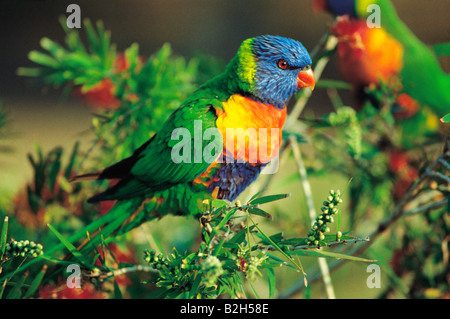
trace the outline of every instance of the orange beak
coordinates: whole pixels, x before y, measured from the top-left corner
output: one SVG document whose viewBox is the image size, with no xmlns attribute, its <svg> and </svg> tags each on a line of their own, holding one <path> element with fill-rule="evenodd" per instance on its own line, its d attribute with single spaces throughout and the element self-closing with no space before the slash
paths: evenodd
<svg viewBox="0 0 450 319">
<path fill-rule="evenodd" d="M 297 84 L 298 88 L 302 88 L 309 87 L 313 90 L 315 86 L 315 77 L 313 72 L 312 69 L 307 69 L 309 70 L 301 71 L 299 72 L 297 76 Z"/>
</svg>

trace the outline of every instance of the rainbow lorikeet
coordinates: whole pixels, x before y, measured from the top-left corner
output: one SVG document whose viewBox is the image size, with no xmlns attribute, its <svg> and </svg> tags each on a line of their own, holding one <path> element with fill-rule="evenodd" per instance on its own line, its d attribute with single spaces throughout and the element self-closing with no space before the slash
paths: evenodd
<svg viewBox="0 0 450 319">
<path fill-rule="evenodd" d="M 299 88 L 314 87 L 315 79 L 311 67 L 311 59 L 307 51 L 300 42 L 284 37 L 266 35 L 248 39 L 243 42 L 224 72 L 199 87 L 167 120 L 163 129 L 140 147 L 129 157 L 111 166 L 99 171 L 74 177 L 72 181 L 115 179 L 119 182 L 105 191 L 88 199 L 92 203 L 108 200 L 119 200 L 105 216 L 103 222 L 118 226 L 129 217 L 134 221 L 127 224 L 126 228 L 133 227 L 155 216 L 160 216 L 170 213 L 186 215 L 198 214 L 205 198 L 215 198 L 233 200 L 253 181 L 267 164 L 278 155 L 278 150 L 281 140 L 281 132 L 286 116 L 286 103 Z M 235 135 L 227 133 L 234 128 Z M 249 137 L 250 130 L 256 134 Z"/>
<path fill-rule="evenodd" d="M 398 16 L 394 7 L 389 0 L 312 0 L 313 8 L 329 11 L 336 16 L 348 16 L 347 20 L 340 18 L 333 27 L 334 33 L 340 38 L 338 49 L 342 66 L 341 69 L 347 68 L 344 75 L 348 78 L 365 86 L 368 82 L 377 84 L 379 78 L 386 81 L 388 77 L 397 77 L 401 84 L 400 93 L 406 94 L 422 106 L 427 106 L 439 117 L 445 115 L 450 110 L 450 75 L 444 72 L 433 50 L 417 38 Z M 370 5 L 377 5 L 379 9 L 381 27 L 370 28 L 366 21 L 372 13 Z M 356 54 L 352 54 L 351 48 L 356 49 Z M 354 75 L 349 67 L 354 67 Z"/>
</svg>

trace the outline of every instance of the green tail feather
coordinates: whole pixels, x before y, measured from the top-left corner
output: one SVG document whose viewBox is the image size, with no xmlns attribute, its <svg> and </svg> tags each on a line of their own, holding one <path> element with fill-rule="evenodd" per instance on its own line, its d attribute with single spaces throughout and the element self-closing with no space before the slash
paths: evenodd
<svg viewBox="0 0 450 319">
<path fill-rule="evenodd" d="M 153 198 L 138 197 L 126 200 L 119 201 L 111 208 L 109 212 L 95 220 L 68 238 L 66 240 L 76 247 L 79 242 L 88 239 L 87 234 L 93 234 L 100 229 L 98 234 L 89 238 L 89 242 L 80 250 L 81 254 L 86 255 L 102 243 L 108 243 L 116 237 L 122 235 L 139 226 L 143 223 L 168 214 L 178 214 L 188 216 L 195 216 L 202 213 L 202 203 L 205 198 L 210 198 L 208 194 L 203 192 L 194 192 L 188 184 L 179 184 L 167 190 L 157 193 Z M 61 243 L 46 251 L 45 254 L 30 261 L 18 269 L 15 274 L 22 272 L 37 263 L 46 260 L 53 259 L 53 255 L 60 251 L 65 251 L 65 243 Z M 7 274 L 1 280 L 8 278 L 14 274 Z"/>
</svg>

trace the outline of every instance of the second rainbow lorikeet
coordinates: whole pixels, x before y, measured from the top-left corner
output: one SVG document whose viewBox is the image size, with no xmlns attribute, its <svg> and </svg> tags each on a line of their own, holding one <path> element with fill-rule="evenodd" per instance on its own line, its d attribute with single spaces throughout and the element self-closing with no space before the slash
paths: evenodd
<svg viewBox="0 0 450 319">
<path fill-rule="evenodd" d="M 205 197 L 233 200 L 253 181 L 267 164 L 278 155 L 278 150 L 281 140 L 281 131 L 286 118 L 286 104 L 298 89 L 309 87 L 314 88 L 315 80 L 311 67 L 312 61 L 305 47 L 298 41 L 283 37 L 266 35 L 244 40 L 236 55 L 229 63 L 224 72 L 199 87 L 168 119 L 162 129 L 127 158 L 103 170 L 74 177 L 74 181 L 111 179 L 118 180 L 117 184 L 90 199 L 92 203 L 108 200 L 119 200 L 104 217 L 104 222 L 119 225 L 129 217 L 134 219 L 133 226 L 156 215 L 160 216 L 169 213 L 188 215 L 197 214 Z M 216 133 L 222 137 L 215 140 L 208 133 Z M 235 135 L 228 135 L 228 129 L 234 129 Z M 249 136 L 248 132 L 253 130 L 255 136 Z"/>
<path fill-rule="evenodd" d="M 384 82 L 389 77 L 397 77 L 402 86 L 400 92 L 408 95 L 410 100 L 415 100 L 422 106 L 427 106 L 439 117 L 445 115 L 450 110 L 450 75 L 444 72 L 435 54 L 431 48 L 417 38 L 404 22 L 399 18 L 393 4 L 388 0 L 312 0 L 312 6 L 319 11 L 326 10 L 339 17 L 333 28 L 334 33 L 340 40 L 341 50 L 338 46 L 341 63 L 346 70 L 344 75 L 355 83 L 365 85 L 369 82 L 377 84 L 380 77 Z M 365 21 L 372 13 L 370 5 L 376 5 L 379 10 L 381 27 L 369 27 Z M 356 50 L 356 54 L 350 54 L 351 48 Z M 351 65 L 354 69 L 348 69 Z M 352 70 L 356 73 L 351 74 Z"/>
</svg>

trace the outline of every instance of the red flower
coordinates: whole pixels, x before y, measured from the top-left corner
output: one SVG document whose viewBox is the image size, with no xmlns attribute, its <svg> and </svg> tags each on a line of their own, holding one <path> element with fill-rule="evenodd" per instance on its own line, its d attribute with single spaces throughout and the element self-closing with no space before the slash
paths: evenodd
<svg viewBox="0 0 450 319">
<path fill-rule="evenodd" d="M 322 12 L 323 12 L 328 9 L 328 5 L 326 0 L 312 0 L 311 3 L 312 10 L 317 13 Z"/>
<path fill-rule="evenodd" d="M 73 92 L 74 95 L 82 97 L 87 103 L 95 108 L 111 110 L 114 110 L 120 107 L 121 101 L 116 96 L 116 88 L 111 78 L 104 78 L 98 83 L 86 91 L 82 91 L 81 86 L 76 87 Z M 113 74 L 118 74 L 129 71 L 130 65 L 124 54 L 118 54 L 111 70 Z M 134 72 L 139 73 L 143 63 L 144 63 L 144 59 L 141 58 L 137 66 L 133 71 Z M 136 95 L 129 96 L 130 100 L 136 100 Z"/>
<path fill-rule="evenodd" d="M 47 206 L 56 203 L 62 207 L 69 209 L 76 215 L 81 215 L 82 211 L 82 205 L 80 202 L 72 203 L 69 199 L 70 193 L 63 189 L 61 186 L 62 173 L 60 171 L 55 178 L 53 189 L 50 188 L 47 176 L 41 176 L 43 182 L 39 185 L 34 181 L 30 183 L 15 195 L 14 200 L 14 212 L 19 223 L 28 227 L 33 228 L 46 227 L 47 222 L 45 218 Z"/>
<path fill-rule="evenodd" d="M 405 93 L 402 93 L 398 95 L 395 105 L 400 109 L 398 111 L 397 109 L 394 113 L 395 118 L 400 119 L 404 119 L 409 118 L 415 115 L 419 110 L 420 106 L 418 101 L 412 98 L 412 97 Z"/>
<path fill-rule="evenodd" d="M 394 198 L 399 199 L 403 197 L 418 177 L 419 173 L 417 168 L 414 165 L 413 161 L 407 153 L 401 150 L 397 150 L 389 153 L 389 159 L 388 166 L 390 171 L 393 175 L 393 181 L 394 187 L 393 194 Z"/>
<path fill-rule="evenodd" d="M 102 261 L 105 261 L 106 265 L 110 267 L 117 268 L 121 263 L 134 264 L 137 262 L 135 256 L 135 251 L 131 248 L 127 247 L 127 251 L 121 250 L 116 243 L 111 242 L 106 249 L 97 248 L 97 251 L 100 255 L 95 262 L 96 267 L 101 267 L 105 266 Z M 123 286 L 129 286 L 132 282 L 126 274 L 122 274 L 114 277 L 118 285 Z"/>
<path fill-rule="evenodd" d="M 80 288 L 69 288 L 65 283 L 60 285 L 47 285 L 40 288 L 38 293 L 40 298 L 45 299 L 107 299 L 104 293 L 97 290 L 93 284 L 87 282 L 82 284 Z"/>
<path fill-rule="evenodd" d="M 113 83 L 111 79 L 105 78 L 98 83 L 94 86 L 90 88 L 85 92 L 82 91 L 81 87 L 76 87 L 73 93 L 80 96 L 84 99 L 86 103 L 96 108 L 112 110 L 119 108 L 120 104 L 120 100 L 116 98 L 115 93 L 115 88 Z"/>
<path fill-rule="evenodd" d="M 108 248 L 103 250 L 104 249 L 97 248 L 100 257 L 96 260 L 95 265 L 100 267 L 104 266 L 101 261 L 101 259 L 104 260 L 105 258 L 104 251 L 106 254 L 106 258 L 108 258 L 109 264 L 114 263 L 118 264 L 123 263 L 133 264 L 136 263 L 135 253 L 133 249 L 127 247 L 127 251 L 123 251 L 116 243 L 112 242 L 108 244 Z M 114 257 L 113 259 L 109 252 L 111 252 Z"/>
</svg>

